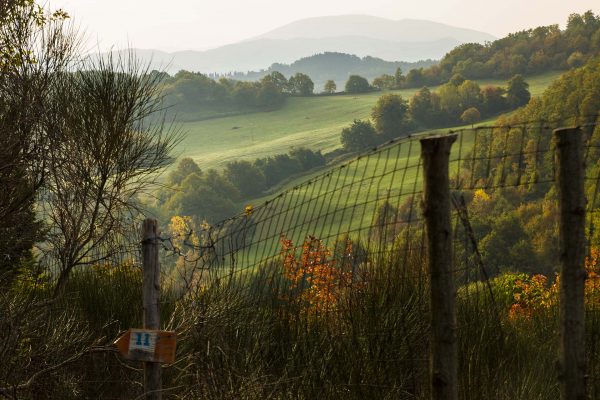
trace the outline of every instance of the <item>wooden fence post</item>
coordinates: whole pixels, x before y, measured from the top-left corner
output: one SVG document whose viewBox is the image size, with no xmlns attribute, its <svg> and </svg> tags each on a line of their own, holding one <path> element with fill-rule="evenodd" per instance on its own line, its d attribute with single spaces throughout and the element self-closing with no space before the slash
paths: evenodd
<svg viewBox="0 0 600 400">
<path fill-rule="evenodd" d="M 159 307 L 160 293 L 160 274 L 158 232 L 157 220 L 152 219 L 145 219 L 143 223 L 142 248 L 143 276 L 143 320 L 145 329 L 160 330 L 160 311 Z M 161 364 L 157 362 L 144 362 L 144 390 L 146 394 L 146 399 L 159 400 L 162 398 L 161 391 L 162 387 L 161 370 Z"/>
<path fill-rule="evenodd" d="M 455 307 L 455 288 L 453 278 L 453 265 L 451 210 L 451 203 L 449 185 L 449 159 L 451 146 L 456 139 L 456 135 L 421 139 L 421 153 L 424 171 L 423 211 L 427 235 L 428 263 L 430 277 L 431 319 L 432 334 L 430 375 L 431 395 L 432 400 L 457 400 L 458 394 L 457 325 Z"/>
<path fill-rule="evenodd" d="M 586 396 L 585 324 L 585 314 L 584 291 L 586 274 L 585 267 L 586 240 L 585 235 L 585 202 L 584 183 L 585 169 L 583 151 L 583 131 L 578 128 L 564 128 L 554 130 L 557 148 L 556 154 L 558 177 L 560 212 L 560 250 L 561 272 L 560 299 L 560 324 L 561 328 L 560 367 L 561 399 L 566 400 L 584 400 Z"/>
</svg>

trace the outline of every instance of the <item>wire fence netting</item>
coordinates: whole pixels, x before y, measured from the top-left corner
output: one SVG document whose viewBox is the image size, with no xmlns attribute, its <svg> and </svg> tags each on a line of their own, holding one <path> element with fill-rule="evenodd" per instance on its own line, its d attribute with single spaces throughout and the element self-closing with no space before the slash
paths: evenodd
<svg viewBox="0 0 600 400">
<path fill-rule="evenodd" d="M 171 275 L 187 308 L 180 313 L 194 322 L 182 337 L 189 338 L 183 378 L 192 393 L 218 396 L 225 392 L 287 398 L 423 398 L 429 396 L 430 300 L 425 233 L 421 207 L 423 169 L 420 142 L 429 133 L 396 140 L 325 172 L 317 174 L 260 205 L 250 206 L 240 215 L 213 225 L 206 224 L 165 240 L 165 263 L 172 266 Z M 487 126 L 444 133 L 457 136 L 450 155 L 453 238 L 453 272 L 457 297 L 460 390 L 463 398 L 551 398 L 558 394 L 558 308 L 559 254 L 558 209 L 553 132 L 561 124 L 541 121 L 504 126 Z M 598 194 L 600 130 L 594 121 L 580 126 L 585 135 L 588 258 L 586 292 L 589 384 L 594 394 L 599 393 L 598 371 L 600 360 L 595 344 L 599 331 L 598 305 L 600 298 L 596 271 L 598 256 Z"/>
<path fill-rule="evenodd" d="M 261 204 L 247 206 L 244 213 L 216 224 L 184 222 L 180 229 L 163 229 L 161 260 L 163 280 L 162 317 L 165 328 L 178 331 L 177 363 L 164 368 L 165 395 L 175 398 L 288 399 L 346 398 L 357 399 L 418 399 L 430 397 L 431 320 L 427 241 L 422 210 L 423 170 L 420 141 L 434 135 L 455 135 L 449 162 L 452 209 L 452 274 L 456 289 L 459 389 L 461 399 L 557 399 L 560 374 L 556 367 L 559 351 L 558 309 L 560 274 L 559 212 L 553 132 L 562 122 L 536 121 L 505 126 L 485 126 L 446 132 L 423 133 L 395 140 L 329 170 L 313 174 L 304 181 Z M 579 125 L 585 136 L 587 275 L 585 293 L 588 385 L 591 398 L 600 397 L 600 354 L 596 344 L 600 335 L 600 204 L 598 182 L 600 175 L 600 128 L 595 119 Z M 115 321 L 121 331 L 141 323 L 141 285 L 122 278 L 140 266 L 139 232 L 124 232 L 109 247 L 88 254 L 92 264 L 114 283 L 103 295 L 109 311 L 112 303 L 129 301 L 139 317 L 103 313 L 102 308 L 91 301 L 100 321 Z M 106 398 L 118 398 L 116 382 L 141 381 L 141 371 L 105 371 L 105 382 L 96 381 L 97 375 L 81 378 L 104 388 Z M 102 286 L 91 277 L 81 278 L 80 295 L 93 295 Z M 60 255 L 51 254 L 44 262 L 60 272 Z M 132 384 L 125 392 L 136 395 L 143 389 Z M 116 272 L 109 266 L 131 265 Z"/>
</svg>

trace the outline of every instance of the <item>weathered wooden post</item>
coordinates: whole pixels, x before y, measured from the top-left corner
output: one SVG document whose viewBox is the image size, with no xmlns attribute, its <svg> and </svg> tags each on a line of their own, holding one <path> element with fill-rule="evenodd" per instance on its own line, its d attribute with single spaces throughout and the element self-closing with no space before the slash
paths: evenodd
<svg viewBox="0 0 600 400">
<path fill-rule="evenodd" d="M 160 295 L 160 274 L 158 232 L 157 220 L 152 219 L 145 219 L 143 224 L 142 245 L 143 279 L 143 320 L 145 329 L 160 330 L 160 311 L 159 307 Z M 146 399 L 159 400 L 162 398 L 161 393 L 162 386 L 161 373 L 161 364 L 158 362 L 144 362 L 144 390 L 146 394 Z"/>
<path fill-rule="evenodd" d="M 562 128 L 554 131 L 557 148 L 556 154 L 558 177 L 560 214 L 560 250 L 561 272 L 560 301 L 560 324 L 561 328 L 560 367 L 561 399 L 566 400 L 584 400 L 586 397 L 585 320 L 584 288 L 586 275 L 585 264 L 586 241 L 585 236 L 585 203 L 584 182 L 585 170 L 583 150 L 583 131 L 578 128 Z"/>
<path fill-rule="evenodd" d="M 430 379 L 433 400 L 456 400 L 458 396 L 457 325 L 455 307 L 455 287 L 453 279 L 453 265 L 451 210 L 451 203 L 449 185 L 449 159 L 451 146 L 456 139 L 456 135 L 427 138 L 421 140 L 421 153 L 424 171 L 423 211 L 427 235 L 428 262 L 430 278 L 431 318 L 432 333 Z"/>
</svg>

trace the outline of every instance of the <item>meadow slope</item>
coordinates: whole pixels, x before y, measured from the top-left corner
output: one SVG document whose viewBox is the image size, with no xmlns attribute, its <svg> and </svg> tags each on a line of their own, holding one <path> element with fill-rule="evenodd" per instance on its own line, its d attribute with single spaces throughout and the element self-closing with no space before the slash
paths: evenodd
<svg viewBox="0 0 600 400">
<path fill-rule="evenodd" d="M 372 107 L 383 92 L 366 93 L 368 94 L 304 97 L 291 97 L 282 108 L 276 111 L 255 113 L 181 123 L 183 129 L 186 133 L 186 137 L 176 151 L 177 156 L 193 158 L 202 169 L 215 168 L 220 169 L 229 161 L 244 159 L 252 160 L 256 158 L 287 152 L 292 147 L 305 147 L 326 153 L 340 147 L 339 137 L 342 129 L 350 124 L 355 119 L 368 119 Z M 539 95 L 561 73 L 554 72 L 526 78 L 533 96 Z M 398 94 L 408 100 L 418 89 L 404 89 L 391 92 Z M 477 81 L 482 86 L 489 84 L 504 85 L 505 81 L 493 80 Z"/>
</svg>

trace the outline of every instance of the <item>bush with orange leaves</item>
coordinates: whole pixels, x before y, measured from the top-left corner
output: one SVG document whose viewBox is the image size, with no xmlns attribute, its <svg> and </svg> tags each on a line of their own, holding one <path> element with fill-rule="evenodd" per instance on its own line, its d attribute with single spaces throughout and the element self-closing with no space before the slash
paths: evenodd
<svg viewBox="0 0 600 400">
<path fill-rule="evenodd" d="M 294 245 L 293 241 L 282 235 L 280 242 L 282 247 L 280 252 L 283 262 L 283 273 L 289 282 L 291 291 L 297 293 L 292 296 L 288 296 L 284 299 L 296 303 L 304 307 L 308 313 L 318 313 L 335 309 L 342 297 L 344 292 L 352 286 L 352 274 L 347 265 L 341 265 L 333 256 L 331 251 L 323 244 L 321 240 L 311 236 L 306 237 L 301 247 L 299 256 L 297 255 L 299 247 Z M 351 240 L 346 240 L 343 260 L 350 260 L 353 251 Z"/>
<path fill-rule="evenodd" d="M 590 256 L 586 258 L 586 269 L 587 275 L 585 285 L 585 295 L 586 307 L 591 310 L 600 310 L 600 248 L 591 247 Z"/>
<path fill-rule="evenodd" d="M 508 315 L 510 319 L 514 319 L 524 317 L 528 318 L 541 311 L 549 309 L 555 305 L 558 299 L 557 293 L 557 287 L 556 283 L 550 286 L 547 285 L 548 280 L 546 276 L 539 274 L 531 276 L 524 274 L 518 274 L 517 277 L 513 282 L 513 303 L 510 308 Z"/>
<path fill-rule="evenodd" d="M 500 295 L 508 295 L 511 299 L 511 303 L 508 313 L 509 319 L 529 318 L 543 311 L 558 305 L 561 279 L 560 274 L 556 274 L 554 282 L 549 286 L 547 276 L 539 274 L 531 276 L 523 273 L 509 273 L 495 279 L 495 285 Z M 600 310 L 600 249 L 592 248 L 589 255 L 585 260 L 586 275 L 585 288 L 585 305 L 588 310 Z"/>
</svg>

